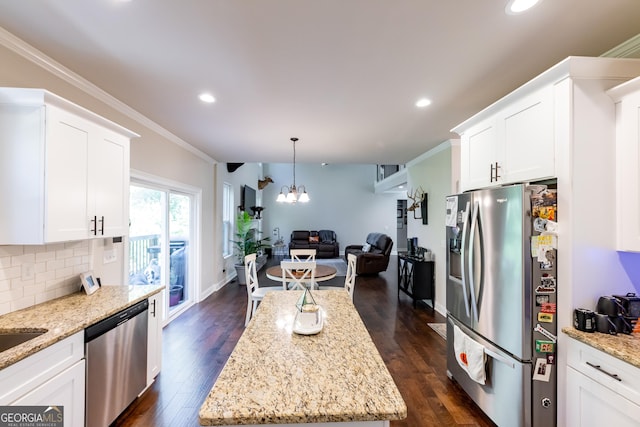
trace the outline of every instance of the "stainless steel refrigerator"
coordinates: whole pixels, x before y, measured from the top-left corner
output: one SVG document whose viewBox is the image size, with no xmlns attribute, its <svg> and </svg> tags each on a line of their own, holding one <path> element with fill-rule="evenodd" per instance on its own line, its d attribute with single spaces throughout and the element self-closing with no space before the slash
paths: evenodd
<svg viewBox="0 0 640 427">
<path fill-rule="evenodd" d="M 556 298 L 556 195 L 554 190 L 541 185 L 512 185 L 493 189 L 480 190 L 447 197 L 447 279 L 446 294 L 447 316 L 447 372 L 498 426 L 556 426 L 556 368 L 555 363 L 557 327 Z M 458 326 L 465 336 L 484 347 L 486 380 L 484 384 L 474 381 L 459 364 L 454 346 L 454 326 Z"/>
</svg>

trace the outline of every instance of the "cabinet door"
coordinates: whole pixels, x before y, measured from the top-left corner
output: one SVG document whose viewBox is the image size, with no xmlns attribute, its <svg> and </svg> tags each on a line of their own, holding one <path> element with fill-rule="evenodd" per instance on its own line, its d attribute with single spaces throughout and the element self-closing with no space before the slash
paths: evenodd
<svg viewBox="0 0 640 427">
<path fill-rule="evenodd" d="M 44 383 L 12 403 L 11 406 L 39 405 L 42 406 L 55 406 L 63 408 L 64 426 L 68 427 L 83 426 L 85 421 L 85 360 L 83 359 L 72 366 Z"/>
<path fill-rule="evenodd" d="M 464 191 L 471 189 L 476 189 L 494 185 L 499 185 L 499 182 L 492 181 L 492 168 L 497 161 L 500 166 L 502 163 L 502 159 L 499 154 L 495 120 L 492 118 L 470 128 L 461 135 L 461 190 Z"/>
<path fill-rule="evenodd" d="M 3 203 L 0 213 L 0 244 L 35 244 L 42 243 L 44 239 L 44 175 L 45 149 L 43 136 L 45 120 L 45 108 L 41 106 L 17 106 L 6 104 L 0 104 L 0 199 Z"/>
<path fill-rule="evenodd" d="M 584 427 L 600 427 L 604 426 L 631 427 L 637 426 L 640 418 L 640 407 L 627 399 L 572 368 L 567 367 L 567 426 Z"/>
<path fill-rule="evenodd" d="M 87 207 L 88 185 L 87 177 L 90 123 L 84 119 L 52 106 L 46 106 L 46 124 L 45 209 L 45 242 L 51 242 L 86 239 L 89 235 L 89 228 Z"/>
<path fill-rule="evenodd" d="M 149 386 L 160 372 L 162 363 L 162 335 L 163 323 L 164 301 L 164 290 L 149 298 L 148 338 L 147 355 L 147 386 Z"/>
<path fill-rule="evenodd" d="M 617 219 L 617 250 L 640 252 L 640 90 L 625 97 L 622 102 L 616 105 L 616 205 Z"/>
<path fill-rule="evenodd" d="M 89 179 L 88 194 L 88 205 L 89 219 L 96 217 L 96 228 L 91 227 L 90 234 L 94 236 L 103 237 L 121 236 L 128 234 L 128 206 L 129 198 L 128 194 L 129 176 L 129 142 L 127 138 L 97 126 L 93 130 L 89 154 L 90 158 L 88 175 Z"/>
<path fill-rule="evenodd" d="M 555 158 L 553 94 L 553 86 L 548 86 L 525 97 L 507 108 L 500 114 L 498 122 L 499 129 L 498 138 L 504 143 L 503 148 L 504 166 L 501 172 L 505 183 L 520 182 L 551 177 L 555 176 Z"/>
</svg>

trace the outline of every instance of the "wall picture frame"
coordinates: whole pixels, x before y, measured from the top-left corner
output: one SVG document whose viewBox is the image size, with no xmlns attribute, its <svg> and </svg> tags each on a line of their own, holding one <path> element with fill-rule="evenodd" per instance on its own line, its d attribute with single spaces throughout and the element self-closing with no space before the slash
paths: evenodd
<svg viewBox="0 0 640 427">
<path fill-rule="evenodd" d="M 87 295 L 91 295 L 99 288 L 99 284 L 94 275 L 92 271 L 88 271 L 80 274 L 80 278 L 82 283 L 82 286 L 85 291 Z"/>
</svg>

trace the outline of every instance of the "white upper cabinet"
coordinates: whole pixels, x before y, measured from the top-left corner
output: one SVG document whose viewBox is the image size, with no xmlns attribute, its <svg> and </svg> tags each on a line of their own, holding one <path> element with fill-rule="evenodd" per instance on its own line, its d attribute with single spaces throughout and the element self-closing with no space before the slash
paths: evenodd
<svg viewBox="0 0 640 427">
<path fill-rule="evenodd" d="M 495 167 L 503 164 L 502 157 L 497 142 L 497 129 L 495 116 L 488 119 L 465 130 L 461 135 L 461 185 L 463 190 L 474 188 L 480 188 L 489 186 L 494 182 L 496 174 Z"/>
<path fill-rule="evenodd" d="M 616 103 L 616 234 L 617 250 L 626 251 L 640 252 L 640 77 L 611 89 L 608 93 Z"/>
<path fill-rule="evenodd" d="M 500 135 L 499 140 L 503 141 L 504 180 L 510 183 L 555 176 L 554 110 L 553 105 L 553 86 L 547 86 L 505 108 L 499 118 L 498 124 Z"/>
<path fill-rule="evenodd" d="M 0 214 L 0 244 L 35 244 L 126 235 L 128 228 L 129 140 L 136 134 L 55 95 L 40 89 L 0 88 L 0 199 L 4 203 Z"/>
<path fill-rule="evenodd" d="M 604 90 L 633 76 L 638 63 L 631 60 L 601 58 L 570 57 L 541 74 L 451 130 L 461 136 L 461 167 L 460 186 L 462 191 L 521 182 L 528 182 L 557 177 L 560 152 L 564 155 L 565 146 L 572 143 L 575 137 L 571 126 L 588 127 L 588 122 L 575 122 L 581 112 L 588 109 L 582 87 L 576 90 L 575 81 L 587 82 L 588 91 L 599 89 L 604 95 Z M 607 108 L 603 100 L 599 100 L 602 108 Z"/>
<path fill-rule="evenodd" d="M 468 127 L 463 124 L 452 131 L 461 133 L 461 175 L 462 190 L 482 188 L 555 176 L 555 159 L 553 129 L 554 120 L 553 113 L 553 89 L 550 85 L 533 93 L 516 100 L 500 109 L 494 114 Z"/>
<path fill-rule="evenodd" d="M 491 114 L 477 120 L 476 116 L 451 131 L 461 134 L 461 189 L 466 190 L 496 186 L 513 183 L 553 177 L 555 173 L 555 160 L 553 86 L 547 85 L 532 92 L 515 97 L 498 108 L 491 107 Z"/>
</svg>

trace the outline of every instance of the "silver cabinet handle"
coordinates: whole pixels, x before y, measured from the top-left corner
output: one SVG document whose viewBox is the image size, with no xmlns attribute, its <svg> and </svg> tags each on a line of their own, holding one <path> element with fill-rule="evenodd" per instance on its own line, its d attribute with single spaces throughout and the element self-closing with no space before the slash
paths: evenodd
<svg viewBox="0 0 640 427">
<path fill-rule="evenodd" d="M 600 365 L 596 365 L 591 363 L 587 361 L 586 364 L 603 373 L 607 375 L 616 380 L 621 382 L 622 380 L 617 374 L 613 374 L 603 369 L 602 369 Z"/>
</svg>

